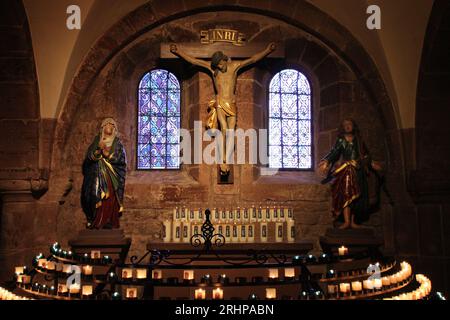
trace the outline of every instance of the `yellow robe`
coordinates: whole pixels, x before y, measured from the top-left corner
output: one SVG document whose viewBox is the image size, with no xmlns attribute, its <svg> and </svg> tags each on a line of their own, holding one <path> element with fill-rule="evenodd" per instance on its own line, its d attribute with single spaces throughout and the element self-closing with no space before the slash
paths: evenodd
<svg viewBox="0 0 450 320">
<path fill-rule="evenodd" d="M 211 100 L 209 103 L 209 107 L 210 111 L 208 117 L 207 124 L 207 128 L 210 129 L 217 129 L 218 127 L 218 123 L 217 108 L 221 108 L 224 112 L 226 116 L 236 116 L 236 104 L 227 102 L 221 101 L 219 99 L 215 100 Z"/>
</svg>

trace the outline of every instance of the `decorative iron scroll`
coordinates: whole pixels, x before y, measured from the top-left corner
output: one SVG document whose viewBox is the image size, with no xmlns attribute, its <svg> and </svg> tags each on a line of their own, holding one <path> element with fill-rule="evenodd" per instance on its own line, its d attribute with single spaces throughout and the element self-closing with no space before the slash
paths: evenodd
<svg viewBox="0 0 450 320">
<path fill-rule="evenodd" d="M 222 234 L 214 233 L 215 229 L 213 225 L 210 220 L 211 213 L 209 209 L 206 209 L 205 214 L 205 221 L 201 228 L 202 234 L 195 234 L 191 237 L 190 242 L 193 247 L 200 247 L 203 243 L 205 251 L 209 251 L 213 246 L 220 247 L 225 244 L 225 238 Z"/>
</svg>

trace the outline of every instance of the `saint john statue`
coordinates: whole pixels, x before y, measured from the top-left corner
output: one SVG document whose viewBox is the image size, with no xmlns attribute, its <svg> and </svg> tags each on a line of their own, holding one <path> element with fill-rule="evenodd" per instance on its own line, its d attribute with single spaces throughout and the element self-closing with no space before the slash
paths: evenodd
<svg viewBox="0 0 450 320">
<path fill-rule="evenodd" d="M 369 152 L 362 138 L 358 127 L 354 120 L 347 119 L 342 122 L 339 135 L 333 148 L 322 160 L 319 166 L 322 172 L 329 170 L 329 175 L 334 178 L 331 188 L 333 213 L 336 220 L 343 220 L 344 224 L 340 227 L 341 229 L 354 228 L 359 228 L 359 223 L 367 221 L 369 214 L 373 209 L 369 202 L 368 181 L 367 177 L 370 171 L 374 172 L 382 170 L 381 166 L 376 162 L 371 159 Z"/>
<path fill-rule="evenodd" d="M 107 118 L 102 122 L 100 132 L 94 139 L 87 152 L 83 165 L 83 174 L 84 178 L 82 187 L 81 198 L 81 202 L 83 210 L 87 218 L 87 227 L 91 229 L 114 229 L 119 228 L 119 220 L 123 211 L 123 203 L 126 169 L 127 166 L 125 150 L 121 142 L 118 137 L 118 131 L 116 122 L 111 118 Z"/>
</svg>

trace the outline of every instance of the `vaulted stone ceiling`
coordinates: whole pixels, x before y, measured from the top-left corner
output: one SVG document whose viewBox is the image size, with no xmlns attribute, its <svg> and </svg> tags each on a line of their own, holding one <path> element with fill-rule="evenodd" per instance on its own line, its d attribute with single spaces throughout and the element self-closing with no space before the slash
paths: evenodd
<svg viewBox="0 0 450 320">
<path fill-rule="evenodd" d="M 370 1 L 362 0 L 307 0 L 311 3 L 335 19 L 350 31 L 361 43 L 372 57 L 384 79 L 388 91 L 395 106 L 398 126 L 402 128 L 413 128 L 415 121 L 415 103 L 418 73 L 424 38 L 433 0 L 374 0 Z M 73 78 L 85 55 L 96 40 L 121 18 L 147 1 L 143 0 L 39 0 L 23 0 L 28 15 L 33 42 L 39 83 L 41 114 L 41 118 L 54 118 L 58 116 Z M 366 10 L 369 4 L 378 4 L 382 11 L 382 29 L 376 32 L 366 29 Z M 82 29 L 70 31 L 65 26 L 67 6 L 75 4 L 80 6 L 82 17 Z"/>
</svg>

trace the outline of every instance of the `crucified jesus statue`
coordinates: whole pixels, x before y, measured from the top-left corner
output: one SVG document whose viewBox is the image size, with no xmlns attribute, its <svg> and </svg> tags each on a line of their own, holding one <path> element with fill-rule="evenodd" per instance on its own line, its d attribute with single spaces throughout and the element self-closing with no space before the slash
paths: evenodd
<svg viewBox="0 0 450 320">
<path fill-rule="evenodd" d="M 275 43 L 270 43 L 266 49 L 245 60 L 239 61 L 233 61 L 221 51 L 215 52 L 212 56 L 211 63 L 196 58 L 189 55 L 174 44 L 170 45 L 170 51 L 174 54 L 188 62 L 197 66 L 207 69 L 210 73 L 213 79 L 215 94 L 215 99 L 210 102 L 209 107 L 210 110 L 207 125 L 207 129 L 217 129 L 219 125 L 222 133 L 222 138 L 226 137 L 227 130 L 236 130 L 236 118 L 237 114 L 236 103 L 236 88 L 238 72 L 242 69 L 261 60 L 277 49 Z M 230 173 L 229 159 L 233 159 L 233 148 L 229 147 L 225 147 L 224 141 L 222 140 L 222 147 L 221 154 L 225 156 L 225 163 L 220 163 L 220 171 L 222 175 L 226 175 Z"/>
</svg>

